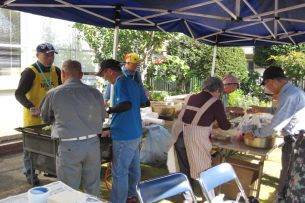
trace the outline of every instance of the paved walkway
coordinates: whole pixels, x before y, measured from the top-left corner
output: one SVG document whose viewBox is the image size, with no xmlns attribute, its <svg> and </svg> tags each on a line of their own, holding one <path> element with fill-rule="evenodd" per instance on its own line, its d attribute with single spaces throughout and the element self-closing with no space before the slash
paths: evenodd
<svg viewBox="0 0 305 203">
<path fill-rule="evenodd" d="M 28 184 L 22 171 L 23 167 L 23 161 L 22 159 L 23 153 L 19 153 L 11 155 L 8 156 L 0 157 L 0 166 L 1 164 L 0 171 L 0 199 L 6 198 L 6 197 L 19 194 L 25 192 L 32 187 L 30 184 Z M 39 176 L 42 185 L 49 184 L 47 183 L 53 182 L 57 179 L 54 178 L 44 177 L 41 173 Z"/>
<path fill-rule="evenodd" d="M 0 113 L 1 111 L 0 120 L 0 144 L 2 140 L 10 138 L 12 135 L 21 134 L 13 129 L 18 127 L 22 127 L 23 120 L 23 116 L 22 107 L 15 98 L 14 95 L 14 91 L 0 91 Z"/>
<path fill-rule="evenodd" d="M 27 191 L 31 186 L 26 181 L 22 171 L 23 166 L 22 157 L 22 153 L 18 153 L 16 154 L 0 157 L 0 199 L 6 198 L 6 197 L 19 194 Z M 273 201 L 276 191 L 280 168 L 280 156 L 281 154 L 280 149 L 275 149 L 270 155 L 268 159 L 265 163 L 264 169 L 265 173 L 262 180 L 262 185 L 260 193 L 260 203 L 269 203 Z M 158 170 L 163 172 L 161 173 L 166 173 L 165 169 L 155 168 L 146 166 L 142 168 L 143 177 L 147 178 L 151 178 L 154 176 L 160 176 Z M 47 184 L 57 180 L 54 178 L 45 177 L 42 174 L 38 175 L 42 185 Z M 103 196 L 106 199 L 110 197 L 106 196 L 102 186 L 101 187 Z M 101 180 L 101 185 L 103 182 Z"/>
</svg>

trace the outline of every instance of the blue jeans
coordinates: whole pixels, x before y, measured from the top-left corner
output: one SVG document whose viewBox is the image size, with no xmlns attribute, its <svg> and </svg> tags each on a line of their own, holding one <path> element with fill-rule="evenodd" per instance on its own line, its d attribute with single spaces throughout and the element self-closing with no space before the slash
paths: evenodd
<svg viewBox="0 0 305 203">
<path fill-rule="evenodd" d="M 111 203 L 125 203 L 128 197 L 136 195 L 136 184 L 140 181 L 141 173 L 140 165 L 139 146 L 141 141 L 141 137 L 136 139 L 130 140 L 113 140 L 113 149 L 112 172 L 112 184 Z"/>
<path fill-rule="evenodd" d="M 24 163 L 23 172 L 26 177 L 26 178 L 30 178 L 31 176 L 31 163 L 30 156 L 30 152 L 26 151 L 24 151 L 24 155 L 23 160 Z M 38 176 L 35 173 L 35 169 L 33 169 L 33 176 Z"/>
</svg>

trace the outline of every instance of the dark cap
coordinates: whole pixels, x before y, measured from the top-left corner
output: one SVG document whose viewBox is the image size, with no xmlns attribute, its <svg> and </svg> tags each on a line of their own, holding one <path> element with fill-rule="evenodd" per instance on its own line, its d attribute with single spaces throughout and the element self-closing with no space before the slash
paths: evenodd
<svg viewBox="0 0 305 203">
<path fill-rule="evenodd" d="M 287 78 L 286 77 L 282 68 L 275 66 L 271 66 L 269 67 L 264 71 L 263 76 L 263 80 L 261 84 L 261 85 L 265 85 L 265 81 L 268 79 Z"/>
<path fill-rule="evenodd" d="M 58 54 L 58 53 L 54 48 L 52 44 L 48 43 L 41 43 L 43 44 L 39 44 L 36 48 L 36 52 L 39 53 L 39 52 L 46 53 L 50 53 L 54 52 L 54 53 Z"/>
<path fill-rule="evenodd" d="M 112 59 L 107 59 L 101 62 L 103 63 L 100 64 L 100 68 L 97 74 L 95 75 L 102 76 L 102 72 L 107 69 L 111 69 L 115 71 L 122 71 L 121 68 L 121 63 L 119 61 Z"/>
</svg>

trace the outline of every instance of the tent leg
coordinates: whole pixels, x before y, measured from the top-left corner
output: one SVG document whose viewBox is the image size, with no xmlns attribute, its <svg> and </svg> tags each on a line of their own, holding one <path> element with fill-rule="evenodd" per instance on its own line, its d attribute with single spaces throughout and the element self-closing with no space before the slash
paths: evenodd
<svg viewBox="0 0 305 203">
<path fill-rule="evenodd" d="M 215 73 L 215 69 L 216 59 L 217 50 L 217 46 L 215 44 L 213 54 L 212 68 L 211 71 L 211 76 L 213 77 Z"/>
<path fill-rule="evenodd" d="M 114 32 L 114 36 L 113 51 L 113 59 L 117 60 L 118 43 L 118 42 L 119 26 L 115 26 Z M 110 106 L 113 106 L 113 101 L 112 97 L 113 99 L 114 88 L 112 84 L 111 83 L 110 94 Z"/>
</svg>

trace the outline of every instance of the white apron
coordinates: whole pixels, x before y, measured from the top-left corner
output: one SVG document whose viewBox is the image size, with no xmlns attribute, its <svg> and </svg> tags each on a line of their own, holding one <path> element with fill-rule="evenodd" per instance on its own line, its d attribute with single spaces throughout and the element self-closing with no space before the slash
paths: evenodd
<svg viewBox="0 0 305 203">
<path fill-rule="evenodd" d="M 185 104 L 180 113 L 177 119 L 173 125 L 172 132 L 172 143 L 175 143 L 182 130 L 183 132 L 183 137 L 186 148 L 188 160 L 190 167 L 191 177 L 195 179 L 199 177 L 199 173 L 211 167 L 211 157 L 210 152 L 212 148 L 212 144 L 209 138 L 212 128 L 212 124 L 207 127 L 202 126 L 198 126 L 198 122 L 201 117 L 205 112 L 218 98 L 213 97 L 208 100 L 201 108 L 191 106 L 187 106 L 187 104 L 189 97 L 185 99 Z M 186 109 L 196 111 L 196 114 L 191 124 L 187 124 L 182 121 L 182 117 Z"/>
</svg>

